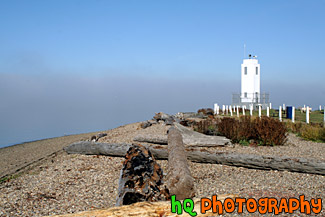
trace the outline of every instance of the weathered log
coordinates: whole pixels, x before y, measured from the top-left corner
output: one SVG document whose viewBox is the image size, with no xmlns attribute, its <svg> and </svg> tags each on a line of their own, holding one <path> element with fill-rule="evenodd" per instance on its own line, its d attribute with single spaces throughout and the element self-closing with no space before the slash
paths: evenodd
<svg viewBox="0 0 325 217">
<path fill-rule="evenodd" d="M 97 142 L 100 138 L 107 136 L 107 133 L 99 133 L 96 135 L 91 136 L 90 140 L 89 141 Z"/>
<path fill-rule="evenodd" d="M 270 170 L 288 171 L 314 174 L 325 175 L 325 161 L 310 159 L 291 157 L 276 157 L 256 155 L 251 154 L 231 153 L 221 152 L 211 153 L 207 153 L 195 151 L 189 153 L 189 158 L 192 162 L 218 164 L 228 165 L 231 166 L 244 167 L 253 169 Z"/>
<path fill-rule="evenodd" d="M 160 113 L 155 113 L 155 116 L 152 118 L 158 122 L 160 120 L 164 121 L 166 125 L 172 125 L 175 120 L 175 118 L 173 116 L 166 114 L 162 112 L 158 112 Z"/>
<path fill-rule="evenodd" d="M 198 137 L 194 136 L 188 137 L 187 135 L 183 135 L 183 142 L 186 147 L 215 147 L 232 146 L 233 144 L 229 140 L 224 137 L 218 136 L 205 136 L 205 135 Z M 151 134 L 147 134 L 149 135 L 138 135 L 134 137 L 133 141 L 140 142 L 152 143 L 153 144 L 167 145 L 168 141 L 168 136 L 166 135 L 161 135 L 155 134 L 157 135 Z"/>
<path fill-rule="evenodd" d="M 183 143 L 184 143 L 186 147 L 214 147 L 231 146 L 233 145 L 230 140 L 225 137 L 219 136 L 208 136 L 198 132 L 196 132 L 185 127 L 180 124 L 176 123 L 174 123 L 175 127 L 181 132 L 183 139 Z M 167 145 L 168 141 L 167 135 L 152 134 L 149 134 L 145 135 L 138 135 L 132 140 L 139 142 L 145 142 L 149 143 Z"/>
<path fill-rule="evenodd" d="M 288 171 L 305 173 L 325 175 L 325 162 L 320 160 L 291 157 L 276 157 L 255 155 L 251 154 L 233 153 L 221 152 L 211 153 L 192 148 L 187 150 L 187 154 L 188 160 L 199 163 L 221 164 L 225 165 L 242 167 L 255 169 Z M 130 144 L 118 144 L 98 143 L 86 141 L 74 143 L 65 148 L 66 152 L 70 154 L 104 155 L 123 157 L 127 151 L 132 145 Z M 155 145 L 143 145 L 149 149 L 156 159 L 168 159 L 167 149 L 163 146 Z"/>
<path fill-rule="evenodd" d="M 99 133 L 97 136 L 98 139 L 103 137 L 107 136 L 107 133 Z"/>
<path fill-rule="evenodd" d="M 69 154 L 74 154 L 95 155 L 102 155 L 120 157 L 124 157 L 129 148 L 133 146 L 133 144 L 119 143 L 102 143 L 87 141 L 81 141 L 72 144 L 64 148 L 65 151 Z M 167 149 L 162 146 L 156 145 L 151 145 L 141 144 L 144 146 L 149 149 L 156 159 L 168 159 L 168 154 Z"/>
<path fill-rule="evenodd" d="M 167 135 L 153 134 L 147 134 L 145 135 L 138 135 L 133 138 L 133 141 L 140 142 L 144 142 L 156 144 L 167 145 L 168 141 Z"/>
<path fill-rule="evenodd" d="M 140 124 L 140 126 L 143 130 L 144 129 L 151 126 L 153 124 L 151 122 L 147 121 L 143 122 Z"/>
<path fill-rule="evenodd" d="M 182 136 L 178 130 L 173 127 L 170 127 L 168 135 L 168 164 L 167 185 L 171 195 L 176 195 L 176 198 L 183 200 L 187 198 L 193 198 L 195 195 L 194 184 L 194 180 L 189 169 L 185 147 L 182 140 Z"/>
<path fill-rule="evenodd" d="M 206 147 L 225 146 L 231 146 L 233 145 L 230 140 L 225 137 L 219 136 L 209 136 L 189 129 L 178 123 L 174 123 L 175 128 L 177 128 L 181 133 L 183 137 L 183 142 L 188 146 Z"/>
<path fill-rule="evenodd" d="M 147 201 L 153 202 L 154 201 L 169 200 L 170 197 L 168 189 L 163 187 L 163 172 L 159 164 L 156 163 L 155 159 L 152 155 L 150 151 L 141 145 L 135 145 L 130 147 L 125 156 L 125 160 L 123 163 L 123 168 L 121 169 L 121 173 L 119 181 L 118 194 L 117 199 L 116 206 L 127 205 L 138 202 Z"/>
<path fill-rule="evenodd" d="M 127 216 L 125 217 L 132 216 L 150 217 L 173 216 L 189 216 L 189 214 L 185 212 L 179 215 L 171 212 L 171 201 L 160 201 L 158 202 L 140 202 L 129 205 L 119 206 L 121 207 L 115 207 L 104 209 L 100 209 L 70 214 L 61 215 L 57 215 L 54 217 L 94 217 L 92 216 L 101 217 L 122 217 Z M 213 216 L 216 214 L 212 212 L 212 209 L 208 210 L 205 214 L 201 214 L 200 209 L 201 199 L 196 198 L 192 201 L 194 201 L 194 210 L 197 214 L 197 217 L 208 216 Z M 240 196 L 232 194 L 226 195 L 217 195 L 217 199 L 223 203 L 226 198 L 234 199 Z M 182 202 L 183 205 L 183 201 Z"/>
</svg>

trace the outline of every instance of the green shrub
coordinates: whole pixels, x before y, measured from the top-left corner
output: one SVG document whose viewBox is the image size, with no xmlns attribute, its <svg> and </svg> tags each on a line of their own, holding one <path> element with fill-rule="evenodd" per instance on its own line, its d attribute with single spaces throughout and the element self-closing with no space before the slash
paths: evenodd
<svg viewBox="0 0 325 217">
<path fill-rule="evenodd" d="M 286 124 L 287 129 L 293 133 L 295 133 L 299 136 L 307 140 L 316 141 L 325 142 L 325 127 L 324 129 L 321 123 L 312 123 L 308 124 L 299 122 L 296 123 L 288 122 Z"/>
<path fill-rule="evenodd" d="M 240 140 L 239 143 L 240 144 L 244 146 L 246 146 L 250 145 L 250 142 L 246 140 Z"/>
<path fill-rule="evenodd" d="M 310 126 L 321 128 L 323 125 L 322 123 L 316 123 L 312 122 L 311 121 Z"/>
<path fill-rule="evenodd" d="M 325 128 L 324 127 L 320 129 L 319 136 L 319 140 L 323 142 L 325 142 Z"/>
<path fill-rule="evenodd" d="M 320 140 L 322 140 L 323 135 L 323 130 L 321 128 L 309 125 L 305 125 L 301 128 L 299 136 L 300 135 L 303 138 L 307 140 L 315 141 Z"/>
<path fill-rule="evenodd" d="M 295 133 L 299 134 L 301 129 L 303 125 L 301 122 L 292 123 L 291 121 L 287 122 L 286 121 L 286 126 L 288 130 L 289 131 L 293 133 Z"/>
</svg>

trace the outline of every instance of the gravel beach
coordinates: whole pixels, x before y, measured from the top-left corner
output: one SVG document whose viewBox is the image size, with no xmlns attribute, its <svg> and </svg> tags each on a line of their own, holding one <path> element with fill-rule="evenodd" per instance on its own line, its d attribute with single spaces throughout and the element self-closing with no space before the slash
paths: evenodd
<svg viewBox="0 0 325 217">
<path fill-rule="evenodd" d="M 85 139 L 96 133 L 91 133 L 69 137 L 56 138 L 52 141 L 45 140 L 37 141 L 39 145 L 28 147 L 24 145 L 18 145 L 10 148 L 0 149 L 1 164 L 0 169 L 1 174 L 12 173 L 29 164 L 28 169 L 23 170 L 18 176 L 5 182 L 0 185 L 0 216 L 38 216 L 71 213 L 87 210 L 112 207 L 116 200 L 119 175 L 122 165 L 123 158 L 103 156 L 69 155 L 64 152 L 62 148 L 73 142 Z M 242 197 L 253 197 L 257 199 L 263 197 L 290 198 L 304 194 L 306 199 L 315 198 L 325 198 L 325 176 L 289 172 L 257 170 L 220 165 L 195 163 L 189 162 L 191 173 L 195 180 L 196 198 L 207 197 L 217 194 L 237 194 Z M 241 146 L 218 148 L 218 152 L 223 150 L 240 153 L 250 153 L 259 155 L 300 157 L 325 160 L 325 144 L 305 141 L 290 133 L 286 146 L 278 147 L 259 147 Z M 153 125 L 145 129 L 140 128 L 140 123 L 133 123 L 103 132 L 108 133 L 106 137 L 101 138 L 99 142 L 122 143 L 133 143 L 133 137 L 139 134 L 153 133 L 166 134 L 169 127 L 162 124 Z M 158 161 L 167 174 L 167 161 Z M 22 160 L 17 160 L 15 156 L 33 156 Z M 318 216 L 325 216 L 325 207 Z M 239 216 L 253 216 L 245 212 Z M 305 216 L 297 211 L 294 216 Z M 253 214 L 258 217 L 258 212 Z"/>
<path fill-rule="evenodd" d="M 33 163 L 37 163 L 46 158 L 62 150 L 62 148 L 74 142 L 83 140 L 87 139 L 92 135 L 97 133 L 91 132 L 92 133 L 87 133 L 75 135 L 71 135 L 60 137 L 46 139 L 29 142 L 24 143 L 3 148 L 0 149 L 0 159 L 1 157 L 0 166 L 0 178 L 26 169 L 28 170 L 29 166 L 33 166 Z"/>
</svg>

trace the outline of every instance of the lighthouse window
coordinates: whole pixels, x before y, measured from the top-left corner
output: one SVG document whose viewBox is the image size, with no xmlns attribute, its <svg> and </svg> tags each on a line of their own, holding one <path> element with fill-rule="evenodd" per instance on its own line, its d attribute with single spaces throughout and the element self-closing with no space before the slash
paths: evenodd
<svg viewBox="0 0 325 217">
<path fill-rule="evenodd" d="M 245 67 L 244 70 L 244 74 L 247 75 L 247 67 Z"/>
<path fill-rule="evenodd" d="M 247 98 L 247 92 L 245 92 L 244 95 L 245 98 Z"/>
<path fill-rule="evenodd" d="M 256 67 L 256 75 L 258 75 L 258 67 Z"/>
</svg>

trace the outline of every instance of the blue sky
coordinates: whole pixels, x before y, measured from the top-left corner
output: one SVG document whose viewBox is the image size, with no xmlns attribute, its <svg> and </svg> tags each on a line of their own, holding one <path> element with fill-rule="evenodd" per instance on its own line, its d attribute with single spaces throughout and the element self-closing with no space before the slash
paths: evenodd
<svg viewBox="0 0 325 217">
<path fill-rule="evenodd" d="M 246 53 L 257 55 L 261 66 L 261 89 L 270 93 L 273 105 L 290 104 L 298 107 L 307 104 L 313 107 L 324 104 L 325 80 L 323 63 L 325 59 L 324 1 L 187 1 L 75 1 L 69 0 L 29 1 L 1 0 L 0 5 L 0 127 L 0 145 L 39 138 L 57 136 L 67 133 L 75 133 L 112 128 L 128 122 L 139 121 L 151 118 L 155 112 L 163 111 L 173 113 L 180 111 L 194 111 L 202 107 L 211 107 L 216 102 L 223 104 L 231 103 L 231 93 L 240 91 L 240 67 L 243 57 L 243 45 L 246 44 Z M 26 136 L 17 137 L 16 132 Z"/>
</svg>

